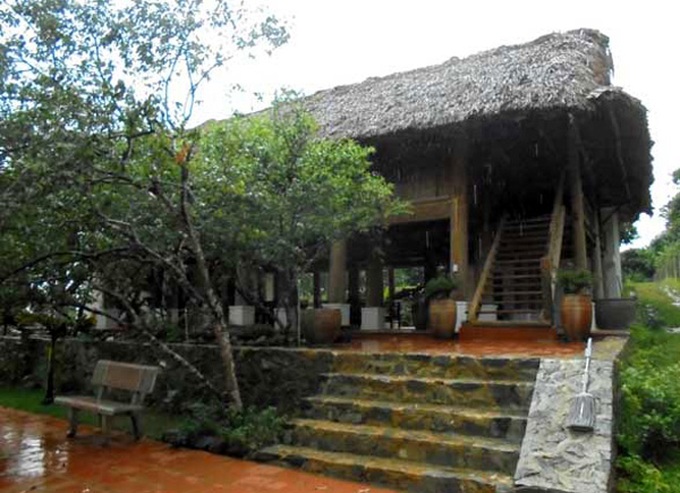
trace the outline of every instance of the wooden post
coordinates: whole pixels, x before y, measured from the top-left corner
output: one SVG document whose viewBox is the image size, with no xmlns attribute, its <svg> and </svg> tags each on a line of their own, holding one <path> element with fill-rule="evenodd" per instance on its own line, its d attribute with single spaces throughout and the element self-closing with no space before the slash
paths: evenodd
<svg viewBox="0 0 680 493">
<path fill-rule="evenodd" d="M 467 146 L 465 141 L 459 139 L 456 143 L 461 145 L 456 147 L 452 165 L 453 186 L 451 204 L 450 227 L 450 265 L 453 272 L 457 271 L 461 286 L 461 290 L 467 300 L 471 294 L 470 289 L 468 243 L 468 208 L 467 175 L 466 168 Z"/>
<path fill-rule="evenodd" d="M 331 246 L 330 257 L 329 280 L 329 294 L 328 298 L 329 303 L 346 303 L 346 270 L 347 248 L 347 244 L 346 240 L 340 240 L 335 242 Z"/>
<path fill-rule="evenodd" d="M 580 159 L 577 144 L 578 138 L 576 125 L 573 117 L 570 114 L 568 134 L 568 166 L 570 182 L 570 191 L 572 211 L 572 221 L 575 263 L 576 269 L 587 269 L 587 255 L 584 200 L 581 176 L 580 171 Z"/>
<path fill-rule="evenodd" d="M 321 283 L 320 272 L 317 270 L 313 270 L 313 308 L 317 308 L 321 307 Z"/>
<path fill-rule="evenodd" d="M 395 276 L 394 267 L 390 266 L 389 268 L 388 266 L 388 296 L 391 302 L 394 300 L 395 292 Z"/>
<path fill-rule="evenodd" d="M 595 244 L 592 257 L 593 259 L 594 281 L 594 299 L 600 299 L 604 297 L 604 280 L 602 258 L 602 249 L 600 227 L 600 217 L 599 210 L 594 211 L 594 217 L 592 222 L 594 226 Z"/>
<path fill-rule="evenodd" d="M 383 305 L 383 264 L 378 252 L 374 250 L 371 255 L 366 273 L 367 292 L 366 297 L 366 307 L 379 307 Z"/>
</svg>

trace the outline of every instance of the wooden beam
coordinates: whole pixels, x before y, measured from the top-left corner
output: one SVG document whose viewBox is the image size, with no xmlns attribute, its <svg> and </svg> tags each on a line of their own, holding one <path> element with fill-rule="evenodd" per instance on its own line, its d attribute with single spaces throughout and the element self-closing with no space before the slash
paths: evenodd
<svg viewBox="0 0 680 493">
<path fill-rule="evenodd" d="M 501 218 L 501 219 L 491 247 L 486 259 L 484 267 L 480 275 L 476 290 L 472 299 L 468 313 L 469 320 L 472 322 L 477 322 L 479 308 L 481 305 L 482 298 L 486 285 L 495 262 L 495 258 L 499 247 L 503 228 L 505 221 L 505 216 Z"/>
<path fill-rule="evenodd" d="M 376 249 L 372 253 L 366 273 L 366 307 L 379 307 L 383 305 L 383 264 L 382 259 Z"/>
<path fill-rule="evenodd" d="M 452 168 L 453 183 L 450 218 L 450 260 L 451 270 L 457 272 L 461 285 L 461 291 L 467 300 L 471 294 L 471 283 L 469 277 L 468 232 L 468 211 L 467 172 L 466 168 L 467 160 L 467 146 L 464 140 L 459 139 L 456 143 L 460 143 L 453 157 Z"/>
<path fill-rule="evenodd" d="M 411 213 L 407 215 L 394 216 L 389 219 L 390 225 L 437 220 L 442 220 L 449 219 L 451 212 L 451 199 L 448 197 L 440 197 L 423 199 L 416 201 L 411 201 Z"/>
</svg>

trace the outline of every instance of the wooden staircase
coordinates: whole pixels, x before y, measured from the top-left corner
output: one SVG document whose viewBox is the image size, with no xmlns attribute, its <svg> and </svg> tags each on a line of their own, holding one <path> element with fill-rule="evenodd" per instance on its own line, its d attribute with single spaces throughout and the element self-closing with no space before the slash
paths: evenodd
<svg viewBox="0 0 680 493">
<path fill-rule="evenodd" d="M 543 298 L 542 277 L 542 258 L 547 254 L 551 217 L 547 215 L 538 217 L 505 222 L 500 232 L 500 240 L 490 275 L 483 290 L 482 303 L 477 315 L 478 320 L 486 321 L 495 317 L 497 321 L 528 322 L 548 322 L 549 314 L 544 313 L 545 302 Z"/>
</svg>

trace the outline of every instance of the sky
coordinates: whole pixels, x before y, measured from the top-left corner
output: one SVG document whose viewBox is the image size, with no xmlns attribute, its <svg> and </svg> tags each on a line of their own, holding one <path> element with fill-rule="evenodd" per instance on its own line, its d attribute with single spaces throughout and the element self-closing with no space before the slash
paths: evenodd
<svg viewBox="0 0 680 493">
<path fill-rule="evenodd" d="M 597 29 L 609 37 L 615 68 L 613 83 L 642 101 L 648 110 L 650 131 L 655 144 L 652 150 L 655 181 L 651 189 L 655 213 L 653 217 L 642 215 L 637 224 L 640 237 L 632 246 L 646 246 L 665 226 L 659 210 L 677 192 L 671 181 L 671 173 L 680 166 L 680 147 L 672 142 L 676 136 L 675 120 L 680 113 L 680 103 L 675 90 L 680 74 L 675 49 L 680 48 L 677 7 L 669 0 L 628 1 L 573 0 L 568 2 L 508 0 L 492 1 L 420 0 L 416 1 L 346 0 L 246 0 L 247 6 L 260 5 L 288 23 L 290 40 L 271 54 L 232 63 L 227 73 L 213 79 L 204 91 L 203 98 L 207 102 L 198 108 L 194 116 L 196 123 L 211 119 L 225 119 L 235 111 L 248 112 L 267 106 L 278 89 L 285 88 L 311 94 L 318 90 L 359 82 L 369 77 L 380 76 L 443 62 L 454 56 L 463 57 L 502 45 L 524 43 L 551 32 L 572 30 L 584 27 Z M 245 91 L 235 92 L 229 88 L 235 83 L 241 85 Z"/>
</svg>

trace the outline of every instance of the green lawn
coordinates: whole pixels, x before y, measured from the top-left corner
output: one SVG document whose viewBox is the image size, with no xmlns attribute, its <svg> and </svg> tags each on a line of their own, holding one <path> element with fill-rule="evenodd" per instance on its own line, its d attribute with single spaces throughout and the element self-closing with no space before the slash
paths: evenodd
<svg viewBox="0 0 680 493">
<path fill-rule="evenodd" d="M 0 388 L 0 406 L 17 409 L 33 413 L 50 415 L 59 418 L 66 419 L 67 409 L 61 406 L 41 404 L 43 391 L 38 389 L 33 390 L 10 388 Z M 164 432 L 173 428 L 178 428 L 184 419 L 178 416 L 173 416 L 148 409 L 142 416 L 142 421 L 145 435 L 159 440 Z M 131 426 L 129 418 L 122 416 L 113 419 L 113 428 L 131 433 Z M 94 414 L 82 412 L 80 422 L 96 426 L 96 418 Z"/>
</svg>

